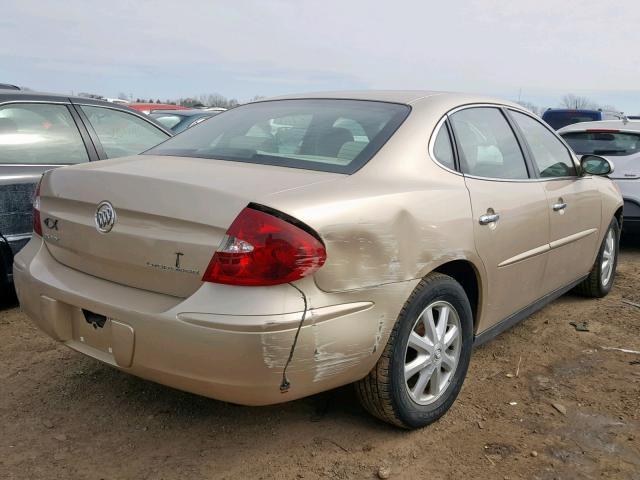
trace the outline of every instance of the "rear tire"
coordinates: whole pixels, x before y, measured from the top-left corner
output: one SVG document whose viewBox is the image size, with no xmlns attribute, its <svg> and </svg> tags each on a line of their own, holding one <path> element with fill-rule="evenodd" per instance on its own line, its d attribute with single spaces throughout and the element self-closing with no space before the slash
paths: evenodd
<svg viewBox="0 0 640 480">
<path fill-rule="evenodd" d="M 363 379 L 356 384 L 356 391 L 364 408 L 371 414 L 384 421 L 400 427 L 409 429 L 422 427 L 435 421 L 445 414 L 455 400 L 462 386 L 468 368 L 473 342 L 473 319 L 470 305 L 463 288 L 451 277 L 438 273 L 431 273 L 420 282 L 405 304 L 392 331 L 386 347 L 373 370 Z"/>
<path fill-rule="evenodd" d="M 615 278 L 619 250 L 620 228 L 615 217 L 611 222 L 607 230 L 594 265 L 587 278 L 575 288 L 576 292 L 587 297 L 600 298 L 604 297 L 611 291 Z"/>
</svg>

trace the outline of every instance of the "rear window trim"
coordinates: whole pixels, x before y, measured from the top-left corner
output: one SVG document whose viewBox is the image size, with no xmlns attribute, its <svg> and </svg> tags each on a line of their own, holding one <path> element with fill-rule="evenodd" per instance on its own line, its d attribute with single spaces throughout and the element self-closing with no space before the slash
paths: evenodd
<svg viewBox="0 0 640 480">
<path fill-rule="evenodd" d="M 367 160 L 356 161 L 357 157 L 347 165 L 335 165 L 309 161 L 307 165 L 301 164 L 299 160 L 274 157 L 269 163 L 258 162 L 252 159 L 233 158 L 220 156 L 215 157 L 193 154 L 183 154 L 178 152 L 161 154 L 153 151 L 165 141 L 140 154 L 147 155 L 155 155 L 191 158 L 202 158 L 214 160 L 225 161 L 291 168 L 349 175 L 356 173 L 375 157 L 378 153 L 397 132 L 412 112 L 412 106 L 406 103 L 380 100 L 349 98 L 317 97 L 293 98 L 267 99 L 249 103 L 244 105 L 262 104 L 275 102 L 332 101 L 365 102 L 370 103 L 396 105 L 403 107 L 405 111 L 404 115 L 398 118 L 395 123 L 391 120 L 377 135 L 385 133 L 387 138 L 378 145 L 371 142 L 358 154 Z"/>
</svg>

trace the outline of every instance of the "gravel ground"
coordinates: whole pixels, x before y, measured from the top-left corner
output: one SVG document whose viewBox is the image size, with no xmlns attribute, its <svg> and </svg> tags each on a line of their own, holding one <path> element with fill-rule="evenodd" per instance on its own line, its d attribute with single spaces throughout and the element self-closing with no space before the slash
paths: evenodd
<svg viewBox="0 0 640 480">
<path fill-rule="evenodd" d="M 282 405 L 256 408 L 240 407 L 188 394 L 132 377 L 65 348 L 36 330 L 15 305 L 15 299 L 5 298 L 0 313 L 0 479 L 77 479 L 324 478 L 347 478 L 512 479 L 640 479 L 640 355 L 603 348 L 614 347 L 640 351 L 640 309 L 622 301 L 640 303 L 640 241 L 623 246 L 614 291 L 605 299 L 591 300 L 568 294 L 475 352 L 463 391 L 451 411 L 438 423 L 416 432 L 399 431 L 370 417 L 361 409 L 350 387 Z M 571 321 L 587 321 L 590 332 L 578 332 L 570 325 Z"/>
</svg>

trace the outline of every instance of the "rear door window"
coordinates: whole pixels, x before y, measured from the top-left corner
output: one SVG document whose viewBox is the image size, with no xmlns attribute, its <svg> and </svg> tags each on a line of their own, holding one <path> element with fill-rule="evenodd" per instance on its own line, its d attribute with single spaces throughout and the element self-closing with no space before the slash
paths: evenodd
<svg viewBox="0 0 640 480">
<path fill-rule="evenodd" d="M 529 177 L 523 153 L 513 131 L 500 109 L 489 107 L 477 107 L 461 110 L 451 115 L 450 119 L 459 148 L 461 169 L 463 173 L 480 177 L 502 179 L 525 179 Z"/>
<path fill-rule="evenodd" d="M 89 161 L 87 151 L 77 126 L 66 105 L 38 103 L 26 104 L 11 104 L 0 107 L 0 164 L 44 164 L 59 165 L 80 163 Z"/>
<path fill-rule="evenodd" d="M 437 161 L 444 166 L 450 169 L 454 170 L 455 166 L 454 153 L 450 136 L 447 126 L 443 123 L 438 132 L 433 147 L 433 153 Z"/>
<path fill-rule="evenodd" d="M 576 176 L 577 172 L 571 155 L 565 145 L 552 133 L 538 121 L 527 115 L 516 111 L 510 111 L 511 115 L 522 132 L 529 147 L 535 164 L 541 177 L 557 177 Z"/>
<path fill-rule="evenodd" d="M 96 133 L 108 158 L 113 158 L 138 154 L 169 138 L 167 134 L 149 122 L 129 113 L 104 107 L 81 105 L 82 109 Z"/>
</svg>

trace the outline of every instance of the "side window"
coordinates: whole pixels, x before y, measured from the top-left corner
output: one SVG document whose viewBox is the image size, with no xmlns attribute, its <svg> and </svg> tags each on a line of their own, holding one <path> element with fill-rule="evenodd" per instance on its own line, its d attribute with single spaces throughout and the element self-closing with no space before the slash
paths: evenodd
<svg viewBox="0 0 640 480">
<path fill-rule="evenodd" d="M 12 104 L 0 107 L 0 164 L 72 164 L 85 162 L 89 160 L 85 145 L 72 116 L 65 105 L 36 103 L 26 104 Z"/>
<path fill-rule="evenodd" d="M 434 142 L 433 152 L 436 160 L 441 164 L 455 171 L 455 162 L 451 139 L 446 125 L 442 124 L 438 132 Z"/>
<path fill-rule="evenodd" d="M 167 139 L 168 135 L 150 123 L 132 114 L 103 107 L 87 106 L 80 106 L 93 127 L 102 145 L 108 158 L 113 158 L 138 154 L 150 148 Z"/>
<path fill-rule="evenodd" d="M 463 173 L 482 177 L 506 179 L 528 179 L 528 174 L 523 154 L 515 135 L 501 111 L 497 108 L 487 107 L 478 107 L 462 110 L 451 115 L 451 122 L 461 153 L 460 163 Z"/>
<path fill-rule="evenodd" d="M 577 172 L 571 156 L 567 148 L 546 128 L 540 123 L 527 115 L 512 110 L 510 113 L 521 130 L 531 151 L 535 163 L 540 173 L 540 177 L 556 177 L 577 176 Z"/>
</svg>

